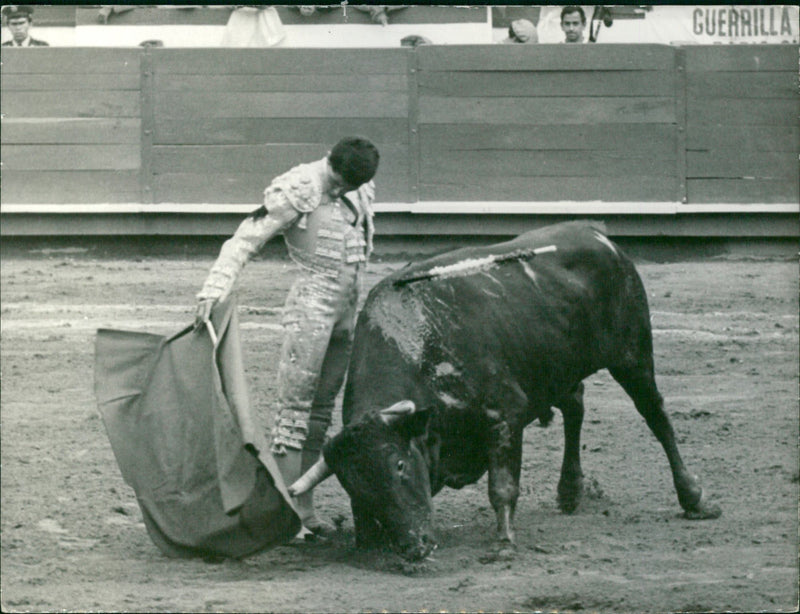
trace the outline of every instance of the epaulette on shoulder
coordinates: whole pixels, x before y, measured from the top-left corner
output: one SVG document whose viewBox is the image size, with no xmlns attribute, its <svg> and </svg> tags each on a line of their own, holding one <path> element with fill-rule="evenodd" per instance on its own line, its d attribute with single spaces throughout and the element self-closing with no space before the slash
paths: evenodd
<svg viewBox="0 0 800 614">
<path fill-rule="evenodd" d="M 359 195 L 364 203 L 365 201 L 368 205 L 374 200 L 375 196 L 375 185 L 373 181 L 370 181 L 363 184 L 358 190 Z"/>
<path fill-rule="evenodd" d="M 304 164 L 295 167 L 273 180 L 266 191 L 279 190 L 285 195 L 295 209 L 301 213 L 309 213 L 319 206 L 322 194 L 320 184 L 309 165 Z"/>
</svg>

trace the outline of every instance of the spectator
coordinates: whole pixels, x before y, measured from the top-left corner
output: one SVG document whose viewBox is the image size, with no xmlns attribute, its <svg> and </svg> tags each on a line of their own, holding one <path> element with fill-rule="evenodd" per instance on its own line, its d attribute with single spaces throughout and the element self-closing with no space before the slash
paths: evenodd
<svg viewBox="0 0 800 614">
<path fill-rule="evenodd" d="M 98 10 L 97 21 L 103 24 L 107 24 L 111 16 L 127 12 L 132 11 L 137 7 L 122 5 L 104 5 Z"/>
<path fill-rule="evenodd" d="M 12 37 L 9 41 L 2 43 L 3 47 L 45 47 L 50 45 L 47 42 L 35 39 L 30 36 L 29 31 L 33 21 L 33 8 L 30 6 L 18 5 L 7 5 L 2 8 L 2 16 L 4 17 L 6 25 Z"/>
<path fill-rule="evenodd" d="M 401 39 L 400 44 L 404 47 L 410 47 L 414 48 L 423 45 L 428 44 L 432 44 L 431 40 L 425 37 L 418 35 L 410 35 Z"/>
<path fill-rule="evenodd" d="M 585 13 L 582 7 L 573 5 L 563 7 L 561 14 L 561 28 L 565 35 L 564 43 L 584 43 L 584 31 L 586 24 L 586 18 Z"/>
<path fill-rule="evenodd" d="M 327 6 L 301 5 L 296 7 L 291 7 L 297 9 L 301 16 L 306 17 L 318 16 L 323 14 L 323 12 L 328 12 L 334 7 Z"/>
<path fill-rule="evenodd" d="M 352 137 L 341 140 L 326 157 L 309 164 L 302 164 L 273 180 L 264 193 L 264 205 L 248 216 L 222 248 L 197 298 L 196 326 L 208 321 L 213 304 L 229 295 L 240 272 L 248 260 L 273 236 L 282 232 L 290 255 L 301 268 L 300 274 L 289 293 L 283 314 L 284 338 L 278 369 L 278 395 L 270 448 L 288 486 L 297 480 L 319 457 L 326 430 L 330 424 L 335 398 L 343 383 L 351 349 L 358 295 L 363 269 L 372 249 L 372 203 L 374 192 L 373 178 L 379 163 L 379 151 L 367 139 Z M 317 519 L 310 492 L 296 497 L 296 507 L 305 528 L 317 534 L 333 528 Z"/>
<path fill-rule="evenodd" d="M 538 43 L 538 37 L 536 28 L 532 22 L 526 19 L 519 19 L 511 22 L 508 32 L 508 37 L 500 42 L 504 44 L 527 43 Z"/>
<path fill-rule="evenodd" d="M 258 47 L 277 46 L 285 39 L 286 33 L 277 10 L 271 6 L 234 6 L 222 37 L 221 46 L 232 47 Z"/>
<path fill-rule="evenodd" d="M 371 20 L 375 23 L 379 23 L 383 26 L 387 26 L 389 22 L 388 14 L 393 11 L 409 8 L 405 5 L 389 6 L 384 5 L 366 6 L 361 6 L 353 6 L 352 8 L 359 11 L 369 13 Z"/>
</svg>

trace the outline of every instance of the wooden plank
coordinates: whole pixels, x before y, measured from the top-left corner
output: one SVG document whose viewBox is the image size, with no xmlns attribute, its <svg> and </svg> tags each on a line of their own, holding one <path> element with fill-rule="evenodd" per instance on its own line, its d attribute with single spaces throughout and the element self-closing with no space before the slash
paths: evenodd
<svg viewBox="0 0 800 614">
<path fill-rule="evenodd" d="M 153 157 L 155 118 L 155 95 L 152 52 L 146 47 L 140 59 L 141 70 L 140 77 L 140 104 L 141 112 L 140 155 L 139 167 L 140 175 L 140 201 L 144 203 L 153 203 Z"/>
<path fill-rule="evenodd" d="M 584 125 L 566 124 L 538 125 L 516 124 L 471 125 L 431 124 L 421 126 L 420 135 L 424 156 L 436 155 L 453 150 L 469 150 L 482 151 L 487 155 L 492 155 L 497 150 L 516 150 L 525 149 L 533 151 L 562 150 L 589 150 L 624 151 L 634 154 L 646 154 L 658 157 L 675 156 L 675 126 L 668 124 L 631 124 L 619 123 L 605 124 L 593 123 Z"/>
<path fill-rule="evenodd" d="M 223 48 L 217 49 L 153 49 L 156 73 L 187 74 L 267 75 L 272 74 L 404 74 L 406 65 L 405 55 L 411 52 L 409 48 L 396 48 L 342 49 L 280 48 L 246 49 Z"/>
<path fill-rule="evenodd" d="M 137 90 L 139 86 L 139 75 L 135 73 L 110 74 L 106 73 L 84 73 L 34 74 L 12 73 L 7 74 L 3 72 L 1 85 L 3 91 L 22 90 L 34 91 L 93 90 Z"/>
<path fill-rule="evenodd" d="M 457 177 L 441 177 L 435 182 L 421 184 L 420 200 L 460 200 L 464 201 L 497 200 L 545 201 L 568 200 L 637 201 L 647 202 L 672 201 L 674 194 L 674 179 L 670 177 L 656 177 L 640 176 L 622 181 L 617 177 L 541 177 L 537 178 L 521 177 L 494 177 L 461 175 Z"/>
<path fill-rule="evenodd" d="M 139 169 L 139 144 L 109 145 L 104 144 L 82 145 L 46 145 L 4 145 L 2 150 L 3 168 L 10 170 L 118 170 Z"/>
<path fill-rule="evenodd" d="M 41 48 L 4 48 L 2 52 L 3 74 L 13 73 L 78 74 L 90 72 L 119 74 L 130 73 L 138 74 L 141 49 L 115 48 L 39 47 Z"/>
<path fill-rule="evenodd" d="M 629 71 L 586 71 L 580 70 L 559 72 L 551 71 L 510 71 L 423 71 L 419 73 L 420 94 L 427 96 L 453 96 L 466 97 L 475 96 L 492 97 L 515 96 L 671 96 L 674 92 L 675 83 L 674 72 L 665 70 Z"/>
<path fill-rule="evenodd" d="M 215 92 L 156 92 L 155 115 L 161 118 L 260 118 L 275 117 L 298 118 L 330 118 L 347 117 L 351 118 L 406 117 L 408 104 L 407 95 L 395 93 L 306 93 L 302 97 L 289 93 Z"/>
<path fill-rule="evenodd" d="M 407 142 L 407 123 L 405 118 L 340 118 L 328 119 L 306 118 L 209 118 L 199 122 L 194 119 L 170 119 L 156 118 L 155 143 L 163 145 L 241 144 L 288 143 L 323 143 L 331 146 L 344 136 L 352 134 L 361 134 L 376 143 L 389 143 L 402 144 Z"/>
<path fill-rule="evenodd" d="M 675 71 L 676 79 L 674 96 L 675 100 L 676 120 L 676 140 L 675 189 L 675 199 L 683 203 L 688 203 L 687 184 L 687 159 L 686 155 L 687 127 L 687 98 L 686 61 L 685 50 L 681 47 L 677 47 L 675 54 Z"/>
<path fill-rule="evenodd" d="M 793 179 L 800 182 L 800 172 L 797 153 L 791 152 L 756 152 L 740 148 L 734 149 L 706 151 L 702 152 L 694 151 L 687 152 L 687 176 L 694 178 L 750 178 L 773 179 Z"/>
<path fill-rule="evenodd" d="M 725 150 L 742 148 L 751 151 L 768 151 L 797 152 L 800 147 L 800 126 L 796 125 L 786 126 L 748 125 L 701 126 L 695 126 L 688 132 L 687 145 L 689 150 Z"/>
<path fill-rule="evenodd" d="M 343 75 L 321 74 L 296 74 L 240 75 L 213 74 L 209 75 L 176 75 L 161 72 L 156 74 L 155 82 L 157 91 L 183 91 L 196 90 L 203 91 L 242 92 L 375 92 L 382 91 L 405 92 L 407 88 L 407 76 L 403 74 L 347 74 Z"/>
<path fill-rule="evenodd" d="M 745 99 L 750 98 L 775 98 L 796 99 L 798 95 L 798 72 L 768 72 L 746 73 L 735 71 L 714 72 L 706 71 L 698 71 L 687 74 L 688 95 L 695 99 L 709 99 L 713 100 L 731 98 Z"/>
<path fill-rule="evenodd" d="M 408 189 L 416 196 L 419 191 L 421 158 L 419 112 L 419 89 L 418 84 L 419 74 L 417 53 L 408 55 L 408 73 L 409 77 L 408 100 L 408 111 L 407 115 L 408 125 L 408 153 L 406 157 Z"/>
<path fill-rule="evenodd" d="M 417 48 L 421 71 L 441 71 L 512 70 L 561 71 L 584 70 L 668 70 L 672 68 L 674 51 L 670 46 L 645 44 L 638 45 L 606 44 L 599 45 L 469 45 L 423 46 Z"/>
<path fill-rule="evenodd" d="M 492 124 L 525 123 L 534 124 L 647 123 L 675 123 L 674 99 L 664 97 L 617 97 L 595 98 L 591 97 L 489 98 L 467 98 L 463 99 L 439 97 L 420 96 L 420 124 L 463 124 L 467 123 Z"/>
<path fill-rule="evenodd" d="M 229 237 L 241 221 L 241 215 L 223 213 L 207 216 L 155 213 L 143 213 L 65 215 L 61 214 L 3 214 L 0 232 L 1 236 L 53 236 L 76 235 L 129 236 L 133 235 L 166 237 L 165 241 L 174 243 L 173 235 Z M 649 241 L 653 237 L 725 237 L 746 242 L 752 237 L 778 239 L 788 252 L 795 249 L 798 233 L 796 214 L 700 214 L 677 216 L 647 215 L 645 202 L 645 213 L 636 215 L 587 215 L 583 217 L 603 226 L 611 236 L 639 236 Z M 393 236 L 409 235 L 411 252 L 430 251 L 437 235 L 448 239 L 437 243 L 441 249 L 452 248 L 454 240 L 450 237 L 474 235 L 484 245 L 489 235 L 510 237 L 526 230 L 575 219 L 575 215 L 543 214 L 489 215 L 426 215 L 422 224 L 419 215 L 403 213 L 378 214 L 376 224 L 377 246 L 380 253 Z M 413 244 L 418 235 L 426 235 L 421 243 Z M 280 237 L 272 240 L 280 243 Z"/>
<path fill-rule="evenodd" d="M 790 44 L 775 44 L 771 45 L 699 45 L 686 47 L 687 61 L 687 68 L 688 72 L 727 71 L 797 71 L 798 45 Z"/>
<path fill-rule="evenodd" d="M 721 126 L 744 125 L 796 126 L 800 110 L 800 99 L 719 99 L 712 102 L 706 99 L 690 99 L 688 101 L 688 128 L 691 132 L 695 127 L 707 124 L 715 124 Z"/>
<path fill-rule="evenodd" d="M 263 201 L 263 191 L 274 176 L 261 173 L 229 173 L 171 173 L 155 175 L 154 188 L 155 202 L 200 203 L 254 203 L 254 207 Z M 407 185 L 407 175 L 388 175 L 379 170 L 376 180 L 376 198 L 380 201 L 406 202 L 411 200 Z"/>
<path fill-rule="evenodd" d="M 230 17 L 231 11 L 228 7 L 223 6 L 218 8 L 187 6 L 183 7 L 175 6 L 145 6 L 140 5 L 130 10 L 110 15 L 105 27 L 124 26 L 157 26 L 180 25 L 224 26 Z M 97 26 L 99 6 L 85 7 L 77 6 L 75 19 L 78 26 Z"/>
<path fill-rule="evenodd" d="M 107 26 L 213 25 L 222 26 L 226 24 L 230 16 L 230 6 L 163 6 L 157 7 L 140 5 L 133 10 L 113 15 L 109 20 Z M 485 23 L 487 19 L 486 8 L 477 6 L 469 7 L 415 5 L 406 10 L 391 11 L 390 18 L 392 25 L 410 24 L 451 23 Z M 279 5 L 275 7 L 284 25 L 333 25 L 354 24 L 373 25 L 369 14 L 354 9 L 350 6 L 344 7 L 336 5 L 330 6 L 330 10 L 320 10 L 316 15 L 309 17 L 301 16 L 296 6 Z M 97 25 L 98 8 L 84 8 L 80 6 L 72 10 L 77 12 L 72 22 L 77 21 L 78 25 Z"/>
<path fill-rule="evenodd" d="M 296 164 L 317 160 L 325 156 L 330 149 L 331 144 L 298 143 L 300 144 L 281 144 L 218 146 L 154 146 L 153 168 L 155 173 L 250 172 L 261 173 L 270 178 L 288 170 Z M 387 170 L 400 173 L 406 173 L 408 150 L 406 146 L 378 144 L 381 157 L 379 173 Z"/>
<path fill-rule="evenodd" d="M 409 5 L 405 10 L 392 11 L 389 18 L 391 25 L 442 24 L 455 24 L 486 23 L 489 18 L 486 8 L 482 6 L 456 6 L 450 5 L 442 6 L 418 4 Z M 280 6 L 276 7 L 284 24 L 301 25 L 373 24 L 369 14 L 344 5 L 334 6 L 328 11 L 323 10 L 311 17 L 301 16 L 297 10 L 287 6 Z"/>
<path fill-rule="evenodd" d="M 53 203 L 68 202 L 91 203 L 116 203 L 137 201 L 139 196 L 138 171 L 26 171 L 2 170 L 3 201 L 15 203 Z"/>
<path fill-rule="evenodd" d="M 33 17 L 36 28 L 49 27 L 74 27 L 76 24 L 76 7 L 71 5 L 39 5 L 35 7 Z"/>
<path fill-rule="evenodd" d="M 800 185 L 797 181 L 760 179 L 688 179 L 689 199 L 691 203 L 794 203 L 800 202 Z"/>
<path fill-rule="evenodd" d="M 96 90 L 89 92 L 78 90 L 45 92 L 19 91 L 3 92 L 2 103 L 4 116 L 13 118 L 20 117 L 138 117 L 140 113 L 139 92 L 135 90 Z"/>
<path fill-rule="evenodd" d="M 484 151 L 463 151 L 426 157 L 422 164 L 421 179 L 423 183 L 435 183 L 438 177 L 454 177 L 463 175 L 479 177 L 491 176 L 506 177 L 615 177 L 628 179 L 640 175 L 663 177 L 674 177 L 676 172 L 674 152 L 662 160 L 651 156 L 631 155 L 624 152 L 592 151 L 522 151 L 496 151 L 489 155 Z"/>
<path fill-rule="evenodd" d="M 140 120 L 131 118 L 3 118 L 2 123 L 2 145 L 11 144 L 118 144 L 139 143 Z"/>
</svg>

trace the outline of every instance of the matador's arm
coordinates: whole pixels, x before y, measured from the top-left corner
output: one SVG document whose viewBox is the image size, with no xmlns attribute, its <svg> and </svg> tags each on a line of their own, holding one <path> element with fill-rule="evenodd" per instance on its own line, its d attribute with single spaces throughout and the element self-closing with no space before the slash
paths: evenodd
<svg viewBox="0 0 800 614">
<path fill-rule="evenodd" d="M 241 271 L 247 262 L 263 247 L 265 243 L 295 222 L 301 215 L 314 209 L 319 205 L 321 198 L 320 182 L 307 169 L 307 165 L 301 165 L 276 179 L 264 192 L 264 205 L 249 215 L 240 225 L 232 237 L 225 242 L 201 290 L 197 295 L 198 301 L 209 300 L 214 301 L 223 300 L 230 294 Z"/>
</svg>

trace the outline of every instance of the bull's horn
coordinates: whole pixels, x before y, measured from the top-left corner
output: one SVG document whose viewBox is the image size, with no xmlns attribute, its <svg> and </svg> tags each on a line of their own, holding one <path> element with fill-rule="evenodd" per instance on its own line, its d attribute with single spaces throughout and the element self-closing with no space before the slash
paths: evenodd
<svg viewBox="0 0 800 614">
<path fill-rule="evenodd" d="M 381 419 L 387 426 L 391 426 L 396 421 L 404 416 L 414 414 L 416 407 L 412 400 L 403 400 L 385 409 L 381 410 L 380 415 Z"/>
<path fill-rule="evenodd" d="M 310 490 L 329 477 L 334 473 L 329 467 L 321 455 L 316 463 L 302 476 L 287 489 L 292 496 L 298 496 Z"/>
</svg>

